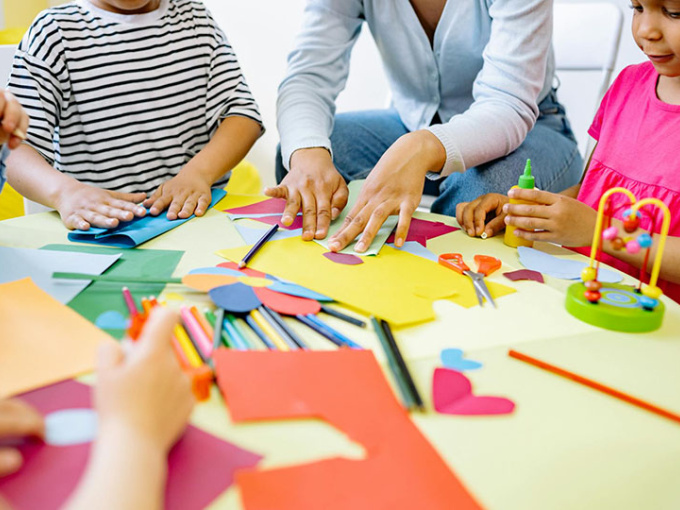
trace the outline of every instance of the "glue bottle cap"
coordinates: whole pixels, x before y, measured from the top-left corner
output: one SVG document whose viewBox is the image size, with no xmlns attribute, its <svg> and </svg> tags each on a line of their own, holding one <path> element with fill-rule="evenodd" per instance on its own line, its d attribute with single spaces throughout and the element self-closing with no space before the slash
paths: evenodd
<svg viewBox="0 0 680 510">
<path fill-rule="evenodd" d="M 531 161 L 532 160 L 528 159 L 525 167 L 523 175 L 520 176 L 518 182 L 518 187 L 524 189 L 533 189 L 535 186 L 535 179 L 532 175 Z"/>
</svg>

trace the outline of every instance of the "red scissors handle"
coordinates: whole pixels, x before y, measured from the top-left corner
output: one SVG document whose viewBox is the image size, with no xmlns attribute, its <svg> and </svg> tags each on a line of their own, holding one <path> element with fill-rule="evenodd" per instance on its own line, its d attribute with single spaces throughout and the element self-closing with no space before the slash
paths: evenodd
<svg viewBox="0 0 680 510">
<path fill-rule="evenodd" d="M 469 267 L 465 263 L 461 254 L 459 253 L 447 253 L 439 256 L 438 260 L 440 264 L 461 274 L 464 274 L 465 271 L 470 271 Z"/>
</svg>

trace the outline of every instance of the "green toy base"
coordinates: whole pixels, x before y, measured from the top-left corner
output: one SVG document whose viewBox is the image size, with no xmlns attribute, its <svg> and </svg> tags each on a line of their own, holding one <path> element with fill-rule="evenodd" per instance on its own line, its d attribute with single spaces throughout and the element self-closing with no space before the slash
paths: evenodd
<svg viewBox="0 0 680 510">
<path fill-rule="evenodd" d="M 602 297 L 598 303 L 591 303 L 584 296 L 586 289 L 583 283 L 575 283 L 569 287 L 566 298 L 566 308 L 568 312 L 577 318 L 589 324 L 610 330 L 626 332 L 647 332 L 656 330 L 661 326 L 665 309 L 664 303 L 660 301 L 652 311 L 643 309 L 639 302 L 639 294 L 635 292 L 634 288 L 628 285 L 609 283 L 604 284 L 600 291 Z"/>
</svg>

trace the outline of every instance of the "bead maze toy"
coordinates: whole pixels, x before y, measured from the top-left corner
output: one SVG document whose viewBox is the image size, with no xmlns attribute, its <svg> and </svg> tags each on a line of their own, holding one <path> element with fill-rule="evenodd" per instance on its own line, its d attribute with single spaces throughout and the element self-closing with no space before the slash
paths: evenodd
<svg viewBox="0 0 680 510">
<path fill-rule="evenodd" d="M 583 281 L 570 286 L 567 293 L 566 304 L 567 311 L 579 319 L 590 324 L 610 330 L 629 332 L 646 332 L 658 329 L 662 323 L 665 307 L 659 299 L 662 293 L 657 284 L 664 248 L 670 225 L 670 211 L 662 201 L 652 198 L 639 200 L 626 188 L 613 188 L 604 193 L 599 203 L 597 221 L 592 244 L 589 265 L 583 269 L 581 276 Z M 630 253 L 637 253 L 645 249 L 644 261 L 640 269 L 639 284 L 635 286 L 598 281 L 598 272 L 603 242 L 610 242 L 615 251 L 624 249 Z M 656 215 L 656 210 L 651 214 L 641 210 L 646 206 L 654 206 L 663 213 L 663 220 L 648 285 L 643 286 L 653 243 L 653 236 L 645 232 L 635 237 L 632 235 L 639 229 L 641 213 L 648 214 L 650 221 L 649 231 L 653 233 Z M 628 234 L 621 237 L 618 226 L 612 225 L 612 215 L 622 207 L 628 207 L 623 214 L 623 229 Z M 630 200 L 627 205 L 614 207 L 610 198 L 618 194 L 622 194 Z"/>
</svg>

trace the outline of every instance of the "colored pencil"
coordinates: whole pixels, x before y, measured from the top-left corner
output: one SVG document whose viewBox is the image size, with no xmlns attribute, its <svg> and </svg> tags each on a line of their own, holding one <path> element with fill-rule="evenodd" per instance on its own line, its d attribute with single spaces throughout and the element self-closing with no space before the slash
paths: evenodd
<svg viewBox="0 0 680 510">
<path fill-rule="evenodd" d="M 203 358 L 206 360 L 212 355 L 212 340 L 209 335 L 207 335 L 188 307 L 182 306 L 180 309 L 180 316 L 191 339 L 196 343 L 199 353 L 203 353 Z"/>
<path fill-rule="evenodd" d="M 123 297 L 128 310 L 131 317 L 136 315 L 139 313 L 138 309 L 130 292 L 127 287 L 123 287 L 122 290 Z"/>
<path fill-rule="evenodd" d="M 311 314 L 307 314 L 307 318 L 313 322 L 318 326 L 324 329 L 348 347 L 355 349 L 362 349 L 362 347 L 352 340 L 343 334 L 333 328 L 324 322 L 315 315 Z"/>
<path fill-rule="evenodd" d="M 260 339 L 265 346 L 270 350 L 277 350 L 276 346 L 272 342 L 263 330 L 259 326 L 256 322 L 251 315 L 246 315 L 244 318 L 247 324 Z"/>
<path fill-rule="evenodd" d="M 216 311 L 215 322 L 215 326 L 213 329 L 213 354 L 221 345 L 222 341 L 222 337 L 224 316 L 225 312 L 223 308 L 218 307 Z"/>
<path fill-rule="evenodd" d="M 397 365 L 403 374 L 404 380 L 416 406 L 422 411 L 425 411 L 425 406 L 413 379 L 391 330 L 389 324 L 384 320 L 380 320 L 380 323 L 387 339 L 390 348 L 393 352 Z"/>
<path fill-rule="evenodd" d="M 289 344 L 282 338 L 280 336 L 259 310 L 251 310 L 251 317 L 268 337 L 278 350 L 285 351 L 291 351 Z"/>
<path fill-rule="evenodd" d="M 638 407 L 676 422 L 680 424 L 680 415 L 647 402 L 635 397 L 593 380 L 524 354 L 514 350 L 509 350 L 508 355 L 511 357 L 573 381 Z"/>
<path fill-rule="evenodd" d="M 242 318 L 239 316 L 232 315 L 232 319 L 233 317 L 232 323 L 235 329 L 236 329 L 247 348 L 248 349 L 259 349 L 260 345 L 252 340 L 251 336 L 249 333 L 250 329 Z"/>
<path fill-rule="evenodd" d="M 224 345 L 229 348 L 233 347 L 229 338 L 223 326 L 224 320 L 222 320 L 220 325 L 221 331 L 221 338 Z M 212 311 L 206 309 L 205 314 L 206 318 L 213 328 L 216 329 L 218 328 L 216 318 Z"/>
<path fill-rule="evenodd" d="M 184 331 L 191 344 L 200 358 L 203 363 L 207 363 L 210 353 L 205 351 L 201 345 L 195 334 L 195 329 L 189 326 L 185 320 L 184 316 L 180 315 L 180 320 Z"/>
<path fill-rule="evenodd" d="M 179 362 L 181 368 L 185 370 L 191 368 L 191 364 L 190 364 L 185 352 L 182 349 L 175 335 L 173 334 L 171 342 L 172 347 Z"/>
<path fill-rule="evenodd" d="M 230 339 L 230 343 L 233 348 L 239 350 L 249 350 L 249 346 L 245 339 L 241 335 L 234 325 L 234 317 L 230 314 L 225 314 L 225 318 L 223 322 L 223 327 L 226 331 Z"/>
<path fill-rule="evenodd" d="M 193 346 L 186 332 L 183 327 L 178 323 L 174 328 L 175 337 L 185 354 L 190 364 L 194 367 L 198 367 L 203 364 L 201 359 L 195 348 Z"/>
<path fill-rule="evenodd" d="M 406 409 L 411 410 L 415 405 L 413 398 L 400 371 L 390 347 L 383 328 L 376 318 L 371 317 L 371 321 L 384 353 L 391 373 L 402 399 L 402 403 Z"/>
<path fill-rule="evenodd" d="M 210 340 L 214 337 L 214 328 L 210 325 L 205 316 L 201 314 L 195 305 L 194 305 L 189 308 L 191 313 L 196 320 L 203 331 Z"/>
<path fill-rule="evenodd" d="M 338 339 L 326 329 L 318 325 L 314 322 L 304 315 L 299 314 L 295 316 L 297 320 L 316 332 L 330 341 L 338 347 L 346 347 L 348 346 Z"/>
<path fill-rule="evenodd" d="M 182 280 L 179 278 L 165 278 L 143 277 L 108 275 L 93 275 L 84 273 L 70 272 L 53 272 L 52 277 L 56 279 L 86 280 L 112 282 L 125 283 L 139 283 L 162 284 L 182 284 Z"/>
<path fill-rule="evenodd" d="M 253 246 L 239 263 L 238 266 L 240 268 L 245 268 L 250 260 L 278 230 L 278 224 L 274 224 L 265 233 Z"/>
<path fill-rule="evenodd" d="M 261 312 L 265 317 L 270 319 L 272 324 L 279 333 L 288 342 L 292 349 L 307 349 L 306 345 L 298 335 L 284 322 L 282 318 L 277 312 L 266 306 L 263 306 Z"/>
<path fill-rule="evenodd" d="M 366 327 L 366 322 L 351 316 L 345 314 L 325 305 L 321 305 L 321 311 L 326 314 L 327 314 L 354 325 L 364 328 Z"/>
</svg>

